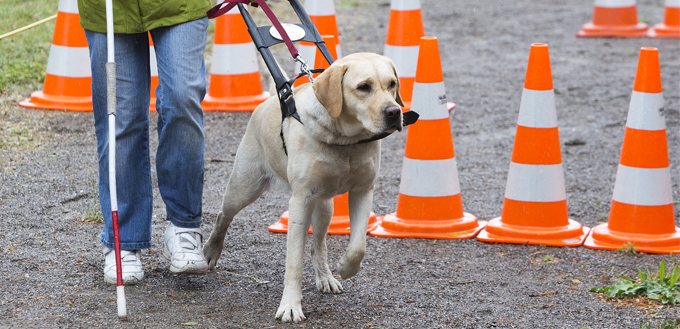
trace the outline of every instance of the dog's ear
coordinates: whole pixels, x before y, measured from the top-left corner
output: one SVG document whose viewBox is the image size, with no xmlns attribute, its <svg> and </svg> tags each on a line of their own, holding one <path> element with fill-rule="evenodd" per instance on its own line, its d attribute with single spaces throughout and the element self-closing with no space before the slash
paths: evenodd
<svg viewBox="0 0 680 329">
<path fill-rule="evenodd" d="M 396 95 L 395 99 L 398 104 L 402 107 L 406 107 L 405 106 L 399 92 L 400 88 L 400 81 L 396 71 L 396 68 L 393 62 L 390 59 L 390 64 L 393 70 L 394 74 L 394 76 L 397 78 L 396 83 Z"/>
<path fill-rule="evenodd" d="M 327 69 L 314 80 L 313 87 L 314 92 L 318 100 L 326 109 L 332 118 L 337 118 L 341 113 L 343 105 L 343 100 L 342 83 L 344 75 L 347 69 L 344 65 L 332 65 Z"/>
</svg>

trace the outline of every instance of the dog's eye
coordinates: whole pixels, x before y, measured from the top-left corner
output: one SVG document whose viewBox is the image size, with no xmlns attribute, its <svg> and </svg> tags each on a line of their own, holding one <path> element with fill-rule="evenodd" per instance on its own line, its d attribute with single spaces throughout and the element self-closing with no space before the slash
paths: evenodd
<svg viewBox="0 0 680 329">
<path fill-rule="evenodd" d="M 357 89 L 364 92 L 370 92 L 372 89 L 371 85 L 367 83 L 363 83 L 358 86 Z"/>
<path fill-rule="evenodd" d="M 396 83 L 393 79 L 389 84 L 388 89 L 392 89 L 396 87 Z"/>
</svg>

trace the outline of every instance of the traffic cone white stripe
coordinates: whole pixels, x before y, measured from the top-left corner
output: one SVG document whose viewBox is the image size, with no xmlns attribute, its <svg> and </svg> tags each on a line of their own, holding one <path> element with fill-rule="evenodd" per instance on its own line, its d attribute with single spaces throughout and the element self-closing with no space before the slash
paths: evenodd
<svg viewBox="0 0 680 329">
<path fill-rule="evenodd" d="M 680 8 L 680 0 L 666 0 L 665 7 L 673 7 Z"/>
<path fill-rule="evenodd" d="M 506 198 L 518 201 L 535 202 L 553 202 L 566 200 L 565 185 L 563 175 L 563 168 L 562 164 L 548 165 L 533 165 L 511 162 L 507 180 L 505 196 Z"/>
<path fill-rule="evenodd" d="M 405 158 L 403 162 L 401 180 L 399 193 L 405 195 L 423 197 L 435 197 L 450 196 L 460 194 L 460 191 L 456 159 L 453 158 L 442 160 L 420 160 Z"/>
<path fill-rule="evenodd" d="M 313 16 L 328 16 L 336 14 L 334 4 L 332 0 L 306 0 L 304 6 L 306 11 L 308 15 Z"/>
<path fill-rule="evenodd" d="M 595 0 L 595 6 L 597 7 L 610 8 L 618 8 L 631 7 L 636 5 L 636 0 Z"/>
<path fill-rule="evenodd" d="M 259 71 L 256 50 L 253 43 L 244 43 L 240 44 L 217 44 L 213 45 L 212 58 L 217 60 L 213 61 L 211 68 L 211 74 L 228 75 L 243 74 L 257 72 Z"/>
<path fill-rule="evenodd" d="M 91 69 L 89 63 L 90 60 L 88 47 L 65 47 L 52 44 L 50 48 L 46 72 L 48 74 L 65 77 L 74 77 L 78 78 L 91 76 Z"/>
<path fill-rule="evenodd" d="M 633 91 L 631 96 L 630 109 L 627 119 L 626 127 L 642 130 L 666 130 L 665 120 L 663 115 L 664 101 L 662 93 L 649 93 Z"/>
<path fill-rule="evenodd" d="M 58 6 L 58 12 L 71 13 L 75 14 L 79 14 L 77 0 L 60 0 Z"/>
<path fill-rule="evenodd" d="M 420 0 L 392 0 L 391 3 L 391 8 L 394 10 L 399 10 L 403 11 L 412 10 L 416 10 L 421 9 L 421 7 Z"/>
<path fill-rule="evenodd" d="M 535 128 L 553 128 L 557 127 L 557 122 L 554 91 L 552 89 L 548 90 L 533 90 L 524 88 L 521 99 L 518 121 L 518 125 Z"/>
<path fill-rule="evenodd" d="M 394 46 L 385 44 L 384 51 L 384 55 L 390 58 L 394 62 L 397 73 L 399 77 L 415 77 L 419 48 L 419 46 Z"/>
<path fill-rule="evenodd" d="M 670 171 L 669 167 L 661 168 L 641 168 L 631 167 L 619 164 L 617 172 L 613 196 L 613 200 L 623 203 L 647 206 L 656 206 L 672 204 L 673 202 Z"/>
<path fill-rule="evenodd" d="M 414 83 L 413 95 L 417 98 L 415 102 L 412 102 L 412 109 L 420 115 L 419 120 L 428 120 L 449 119 L 449 113 L 446 104 L 446 94 L 444 82 L 438 82 L 436 83 Z"/>
</svg>

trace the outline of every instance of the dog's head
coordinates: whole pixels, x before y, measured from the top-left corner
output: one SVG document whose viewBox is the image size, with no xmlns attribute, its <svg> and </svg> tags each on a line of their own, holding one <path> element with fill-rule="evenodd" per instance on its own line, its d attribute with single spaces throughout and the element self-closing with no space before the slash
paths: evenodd
<svg viewBox="0 0 680 329">
<path fill-rule="evenodd" d="M 339 133 L 346 137 L 366 138 L 375 135 L 397 130 L 401 131 L 403 127 L 403 121 L 401 109 L 404 105 L 399 92 L 400 83 L 393 62 L 387 57 L 371 53 L 355 53 L 338 60 L 315 79 L 313 86 L 314 92 L 319 102 L 323 105 L 334 122 Z"/>
</svg>

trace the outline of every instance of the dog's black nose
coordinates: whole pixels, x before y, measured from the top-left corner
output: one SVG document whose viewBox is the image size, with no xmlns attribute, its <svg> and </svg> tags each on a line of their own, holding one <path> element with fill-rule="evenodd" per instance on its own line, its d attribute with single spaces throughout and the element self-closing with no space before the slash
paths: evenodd
<svg viewBox="0 0 680 329">
<path fill-rule="evenodd" d="M 401 108 L 393 105 L 394 106 L 389 106 L 385 108 L 384 112 L 386 117 L 389 121 L 396 120 L 400 118 L 401 110 Z"/>
<path fill-rule="evenodd" d="M 384 111 L 385 120 L 388 126 L 395 128 L 400 131 L 402 130 L 402 120 L 401 115 L 402 111 L 400 107 L 395 105 L 390 105 L 385 108 Z"/>
</svg>

